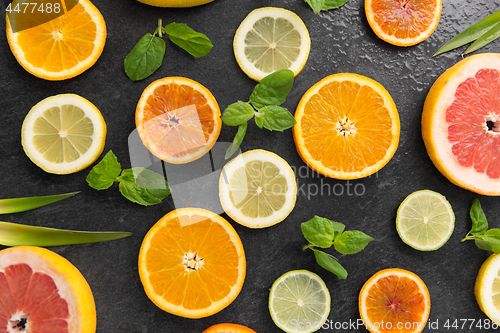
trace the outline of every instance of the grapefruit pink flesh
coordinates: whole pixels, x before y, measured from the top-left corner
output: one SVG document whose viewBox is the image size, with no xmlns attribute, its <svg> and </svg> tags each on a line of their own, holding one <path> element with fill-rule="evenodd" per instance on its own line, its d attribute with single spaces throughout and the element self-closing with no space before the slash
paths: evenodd
<svg viewBox="0 0 500 333">
<path fill-rule="evenodd" d="M 6 267 L 4 271 L 0 273 L 0 330 L 3 332 L 23 332 L 42 333 L 46 332 L 55 333 L 62 333 L 69 332 L 68 324 L 69 314 L 68 303 L 59 295 L 58 290 L 54 281 L 49 275 L 39 272 L 34 272 L 28 264 L 16 264 Z"/>
</svg>

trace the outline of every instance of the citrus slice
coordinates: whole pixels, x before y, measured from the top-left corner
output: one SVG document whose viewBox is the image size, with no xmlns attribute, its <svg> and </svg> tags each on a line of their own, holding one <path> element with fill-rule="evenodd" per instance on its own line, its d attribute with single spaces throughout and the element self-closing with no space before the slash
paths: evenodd
<svg viewBox="0 0 500 333">
<path fill-rule="evenodd" d="M 238 235 L 232 226 L 224 219 L 218 215 L 207 210 L 196 208 L 181 208 L 168 213 L 153 226 L 146 235 L 141 246 L 139 257 L 139 275 L 147 295 L 160 309 L 179 316 L 191 318 L 200 318 L 212 315 L 227 307 L 238 295 L 242 287 L 246 271 L 246 264 L 243 246 Z"/>
<path fill-rule="evenodd" d="M 475 294 L 477 302 L 481 310 L 493 321 L 497 324 L 500 324 L 500 254 L 492 254 L 482 265 L 478 273 L 475 284 Z"/>
<path fill-rule="evenodd" d="M 397 231 L 403 242 L 415 249 L 423 251 L 429 251 L 436 250 L 445 244 L 453 232 L 455 223 L 455 216 L 450 204 L 443 195 L 429 190 L 421 190 L 411 194 L 402 202 L 397 211 L 396 224 Z"/>
<path fill-rule="evenodd" d="M 298 152 L 305 163 L 314 170 L 326 176 L 339 179 L 355 179 L 365 177 L 378 171 L 392 158 L 398 146 L 400 130 L 399 116 L 395 105 L 391 97 L 382 85 L 371 79 L 360 75 L 348 73 L 341 73 L 326 77 L 311 87 L 304 95 L 299 103 L 295 113 L 297 123 L 293 128 L 294 141 Z"/>
<path fill-rule="evenodd" d="M 202 5 L 214 1 L 212 0 L 138 0 L 138 1 L 152 6 L 161 7 L 192 7 Z"/>
<path fill-rule="evenodd" d="M 106 133 L 106 125 L 100 112 L 91 102 L 80 96 L 73 94 L 62 94 L 46 98 L 34 106 L 25 118 L 23 123 L 21 132 L 23 149 L 29 158 L 38 166 L 48 173 L 67 174 L 82 170 L 92 164 L 100 155 L 104 148 Z"/>
<path fill-rule="evenodd" d="M 236 60 L 242 70 L 251 78 L 258 81 L 272 72 L 283 69 L 289 69 L 293 71 L 295 76 L 301 72 L 308 58 L 310 47 L 310 39 L 308 31 L 302 20 L 294 13 L 281 8 L 269 7 L 264 7 L 252 11 L 241 23 L 235 34 L 233 45 Z"/>
<path fill-rule="evenodd" d="M 363 286 L 360 292 L 359 299 L 359 307 L 360 315 L 367 329 L 373 333 L 397 332 L 414 333 L 419 333 L 424 329 L 430 312 L 430 296 L 427 288 L 423 281 L 415 274 L 406 270 L 395 268 L 390 268 L 378 272 L 371 277 Z"/>
<path fill-rule="evenodd" d="M 8 15 L 7 24 L 7 38 L 11 49 L 18 62 L 29 72 L 37 77 L 49 80 L 63 80 L 77 76 L 89 68 L 97 61 L 103 50 L 106 37 L 106 27 L 103 17 L 96 7 L 89 0 L 79 0 L 75 6 L 64 14 L 50 21 L 25 30 L 16 29 L 16 24 L 22 24 L 16 21 L 16 14 Z M 21 2 L 21 0 L 14 0 L 14 2 Z M 13 3 L 11 8 L 16 8 Z M 65 10 L 64 5 L 61 10 Z"/>
<path fill-rule="evenodd" d="M 268 151 L 258 149 L 245 152 L 238 156 L 225 165 L 222 171 L 219 183 L 219 194 L 222 207 L 229 216 L 235 221 L 250 228 L 263 228 L 279 223 L 288 216 L 295 206 L 297 190 L 294 173 L 289 164 L 279 156 Z"/>
<path fill-rule="evenodd" d="M 438 78 L 431 88 L 425 101 L 422 117 L 422 135 L 429 156 L 437 169 L 453 183 L 468 190 L 485 195 L 500 196 L 500 101 L 497 97 L 497 91 L 500 87 L 500 54 L 479 54 L 464 59 L 449 69 Z"/>
<path fill-rule="evenodd" d="M 183 77 L 166 77 L 150 84 L 143 92 L 137 106 L 135 118 L 137 128 L 140 138 L 152 154 L 165 161 L 174 164 L 188 163 L 199 158 L 208 152 L 217 140 L 220 133 L 222 122 L 220 118 L 220 109 L 215 99 L 208 89 L 197 82 Z"/>
<path fill-rule="evenodd" d="M 270 290 L 269 303 L 269 311 L 274 322 L 279 328 L 288 333 L 308 333 L 317 331 L 325 322 L 330 312 L 330 306 L 331 300 L 329 292 L 324 282 L 318 275 L 306 270 L 296 270 L 285 273 L 274 282 Z"/>
<path fill-rule="evenodd" d="M 411 46 L 419 43 L 428 38 L 435 30 L 439 22 L 442 9 L 442 0 L 365 0 L 365 11 L 368 22 L 375 34 L 381 39 L 391 44 L 399 46 Z"/>
<path fill-rule="evenodd" d="M 205 333 L 256 333 L 255 331 L 247 327 L 241 325 L 228 323 L 223 323 L 221 324 L 217 324 L 210 327 L 204 331 L 202 332 Z"/>
<path fill-rule="evenodd" d="M 62 333 L 94 333 L 96 329 L 96 313 L 94 299 L 89 285 L 77 268 L 64 258 L 53 252 L 43 248 L 24 246 L 5 249 L 0 252 L 0 331 L 5 332 L 39 332 Z"/>
</svg>

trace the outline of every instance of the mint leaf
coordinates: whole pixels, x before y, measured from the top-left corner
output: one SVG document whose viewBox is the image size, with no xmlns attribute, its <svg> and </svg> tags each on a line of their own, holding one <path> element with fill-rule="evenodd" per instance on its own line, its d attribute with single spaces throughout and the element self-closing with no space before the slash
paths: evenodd
<svg viewBox="0 0 500 333">
<path fill-rule="evenodd" d="M 325 0 L 305 0 L 306 3 L 312 8 L 315 13 L 319 13 L 322 9 L 324 1 Z"/>
<path fill-rule="evenodd" d="M 124 68 L 127 75 L 131 80 L 136 81 L 144 79 L 148 77 L 156 71 L 161 66 L 166 50 L 166 44 L 163 39 L 149 33 L 143 36 L 126 57 L 124 61 Z"/>
<path fill-rule="evenodd" d="M 158 204 L 171 193 L 170 187 L 164 177 L 150 170 L 142 168 L 134 168 L 130 169 L 125 169 L 117 180 L 120 181 L 119 188 L 120 192 L 130 201 L 146 206 Z"/>
<path fill-rule="evenodd" d="M 238 126 L 246 122 L 254 116 L 254 110 L 252 106 L 248 103 L 243 102 L 239 101 L 232 104 L 227 107 L 222 116 L 221 119 L 226 125 L 233 126 Z"/>
<path fill-rule="evenodd" d="M 278 106 L 274 106 L 272 105 L 261 108 L 255 116 L 255 121 L 257 125 L 261 128 L 263 127 L 269 130 L 283 131 L 292 127 L 296 124 L 296 121 L 292 114 L 285 108 Z"/>
<path fill-rule="evenodd" d="M 373 238 L 367 235 L 360 231 L 346 231 L 342 233 L 342 234 L 335 238 L 334 242 L 334 246 L 337 251 L 343 254 L 353 254 L 358 252 L 364 249 L 369 242 L 373 240 Z"/>
<path fill-rule="evenodd" d="M 255 86 L 249 99 L 250 103 L 258 110 L 266 106 L 275 105 L 279 106 L 284 103 L 292 87 L 294 79 L 294 72 L 288 69 L 282 69 L 266 76 Z"/>
<path fill-rule="evenodd" d="M 496 254 L 500 253 L 500 229 L 496 228 L 490 229 L 482 235 L 475 235 L 475 242 L 477 247 L 483 250 L 492 251 Z"/>
<path fill-rule="evenodd" d="M 472 222 L 472 227 L 469 233 L 475 235 L 484 234 L 488 229 L 488 223 L 486 217 L 478 199 L 477 198 L 473 200 L 472 205 L 470 211 L 470 215 Z"/>
<path fill-rule="evenodd" d="M 97 190 L 103 190 L 108 188 L 112 186 L 115 180 L 120 174 L 121 170 L 121 166 L 113 152 L 110 150 L 97 165 L 94 166 L 89 173 L 86 178 L 87 183 L 93 188 Z"/>
<path fill-rule="evenodd" d="M 338 278 L 339 279 L 346 279 L 348 274 L 346 270 L 342 267 L 340 263 L 332 257 L 326 253 L 322 251 L 313 249 L 315 257 L 316 260 L 319 265 L 325 269 L 335 274 Z"/>
<path fill-rule="evenodd" d="M 228 159 L 237 151 L 241 144 L 245 136 L 247 130 L 247 126 L 248 126 L 247 122 L 244 122 L 244 123 L 238 126 L 238 131 L 232 143 L 229 147 L 226 152 L 225 157 L 226 161 Z"/>
<path fill-rule="evenodd" d="M 335 232 L 332 221 L 318 216 L 314 216 L 311 220 L 301 223 L 301 229 L 304 236 L 310 245 L 319 247 L 324 248 L 328 248 L 332 246 L 335 234 Z"/>
<path fill-rule="evenodd" d="M 308 3 L 315 13 L 319 13 L 322 9 L 322 11 L 327 11 L 331 9 L 334 9 L 339 8 L 349 1 L 350 0 L 305 0 L 306 3 Z"/>
<path fill-rule="evenodd" d="M 199 58 L 209 53 L 213 46 L 209 38 L 205 35 L 201 33 L 195 31 L 183 23 L 177 23 L 173 22 L 164 27 L 164 31 L 168 34 L 169 39 L 174 43 L 195 57 Z"/>
</svg>

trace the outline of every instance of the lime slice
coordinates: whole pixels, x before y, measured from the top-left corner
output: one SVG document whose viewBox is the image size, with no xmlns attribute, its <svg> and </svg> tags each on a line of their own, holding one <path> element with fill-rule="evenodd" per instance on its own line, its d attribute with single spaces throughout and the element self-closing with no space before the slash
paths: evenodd
<svg viewBox="0 0 500 333">
<path fill-rule="evenodd" d="M 324 282 L 318 275 L 306 270 L 297 270 L 286 273 L 276 280 L 272 286 L 269 299 L 269 310 L 272 318 L 276 325 L 287 333 L 305 333 L 317 331 L 325 322 L 329 314 L 331 300 L 329 292 Z"/>
<path fill-rule="evenodd" d="M 47 172 L 58 174 L 66 174 L 80 171 L 94 162 L 103 151 L 106 133 L 106 127 L 103 117 L 97 108 L 85 98 L 72 94 L 63 94 L 46 98 L 33 107 L 25 118 L 22 128 L 22 145 L 28 157 L 37 165 Z"/>
<path fill-rule="evenodd" d="M 443 195 L 429 190 L 421 190 L 411 194 L 402 202 L 397 211 L 396 224 L 397 231 L 403 241 L 410 246 L 415 249 L 423 251 L 430 251 L 438 249 L 445 244 L 450 237 L 454 230 L 455 218 L 454 213 L 450 204 Z"/>
<path fill-rule="evenodd" d="M 497 324 L 500 324 L 500 254 L 492 254 L 482 265 L 478 273 L 475 284 L 475 294 L 477 302 L 481 310 L 492 320 Z"/>
<path fill-rule="evenodd" d="M 253 10 L 244 20 L 236 31 L 233 44 L 236 60 L 243 71 L 251 78 L 258 81 L 272 72 L 282 69 L 290 69 L 297 75 L 303 68 L 307 60 L 310 49 L 310 39 L 308 31 L 302 20 L 294 13 L 281 8 L 266 7 Z"/>
<path fill-rule="evenodd" d="M 274 153 L 263 150 L 252 150 L 238 156 L 224 166 L 219 183 L 219 193 L 222 207 L 231 218 L 242 225 L 252 228 L 261 228 L 273 225 L 285 219 L 294 208 L 297 190 L 294 172 L 286 161 Z"/>
</svg>

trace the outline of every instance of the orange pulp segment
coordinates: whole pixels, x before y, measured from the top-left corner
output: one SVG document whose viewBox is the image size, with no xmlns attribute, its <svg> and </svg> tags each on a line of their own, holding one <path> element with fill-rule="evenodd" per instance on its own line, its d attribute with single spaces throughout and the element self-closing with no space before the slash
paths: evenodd
<svg viewBox="0 0 500 333">
<path fill-rule="evenodd" d="M 370 332 L 375 333 L 395 332 L 402 333 L 417 333 L 422 331 L 425 327 L 430 310 L 430 298 L 428 290 L 425 284 L 418 276 L 411 272 L 403 269 L 392 268 L 379 271 L 370 278 L 362 287 L 359 297 L 359 309 L 361 318 L 364 322 L 366 327 Z"/>
<path fill-rule="evenodd" d="M 365 11 L 370 26 L 377 36 L 388 43 L 399 46 L 409 46 L 417 44 L 429 37 L 437 27 L 440 19 L 442 7 L 442 0 L 365 0 Z"/>
<path fill-rule="evenodd" d="M 7 38 L 11 49 L 18 62 L 29 72 L 38 77 L 49 80 L 63 80 L 77 76 L 92 66 L 100 56 L 104 47 L 106 36 L 106 27 L 103 17 L 96 7 L 88 0 L 81 0 L 65 14 L 43 24 L 27 29 L 14 32 L 10 24 L 11 20 L 7 19 Z M 15 25 L 22 25 L 21 21 Z"/>
<path fill-rule="evenodd" d="M 219 135 L 222 123 L 220 116 L 220 109 L 215 99 L 208 89 L 197 82 L 183 77 L 167 77 L 151 83 L 144 91 L 138 103 L 135 117 L 137 129 L 141 139 L 153 155 L 167 162 L 175 164 L 187 163 L 199 158 L 209 151 L 216 141 Z"/>
<path fill-rule="evenodd" d="M 210 327 L 204 331 L 202 332 L 205 333 L 256 333 L 255 331 L 247 327 L 238 324 L 226 323 L 220 323 L 222 324 L 217 324 Z"/>
<path fill-rule="evenodd" d="M 139 257 L 139 272 L 146 294 L 160 308 L 170 313 L 184 317 L 193 318 L 199 318 L 209 316 L 220 311 L 229 305 L 238 295 L 243 285 L 246 269 L 246 264 L 243 246 L 237 233 L 227 221 L 218 215 L 206 210 L 197 208 L 182 208 L 168 213 L 153 226 L 144 238 Z"/>
<path fill-rule="evenodd" d="M 317 83 L 306 92 L 300 102 L 295 113 L 297 123 L 293 128 L 294 140 L 299 154 L 307 165 L 318 172 L 329 177 L 340 179 L 355 179 L 367 176 L 381 169 L 393 156 L 398 146 L 400 129 L 399 116 L 395 105 L 389 93 L 377 82 L 361 75 L 346 73 L 330 75 Z"/>
</svg>

